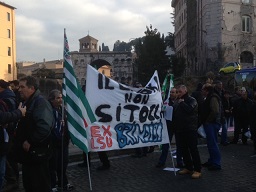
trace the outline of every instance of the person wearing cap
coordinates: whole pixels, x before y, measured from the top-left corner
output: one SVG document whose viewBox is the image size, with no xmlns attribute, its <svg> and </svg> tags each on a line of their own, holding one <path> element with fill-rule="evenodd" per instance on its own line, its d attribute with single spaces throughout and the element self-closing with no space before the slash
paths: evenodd
<svg viewBox="0 0 256 192">
<path fill-rule="evenodd" d="M 239 139 L 239 135 L 242 130 L 242 143 L 245 145 L 247 145 L 247 138 L 245 135 L 245 134 L 248 130 L 250 123 L 250 114 L 253 104 L 252 100 L 248 98 L 248 92 L 243 86 L 241 89 L 241 98 L 235 101 L 233 108 L 233 113 L 235 121 L 234 136 L 232 143 L 233 144 L 237 144 Z"/>
</svg>

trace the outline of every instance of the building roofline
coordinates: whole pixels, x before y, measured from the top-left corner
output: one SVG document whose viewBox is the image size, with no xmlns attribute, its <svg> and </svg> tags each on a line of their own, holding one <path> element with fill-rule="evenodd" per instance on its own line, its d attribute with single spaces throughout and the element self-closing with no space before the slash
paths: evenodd
<svg viewBox="0 0 256 192">
<path fill-rule="evenodd" d="M 89 35 L 88 35 L 80 39 L 79 40 L 79 41 L 85 38 L 90 38 L 90 39 L 98 41 L 98 40 L 93 37 Z"/>
<path fill-rule="evenodd" d="M 12 6 L 0 1 L 0 5 L 2 5 L 9 8 L 13 9 L 17 9 L 16 8 Z"/>
</svg>

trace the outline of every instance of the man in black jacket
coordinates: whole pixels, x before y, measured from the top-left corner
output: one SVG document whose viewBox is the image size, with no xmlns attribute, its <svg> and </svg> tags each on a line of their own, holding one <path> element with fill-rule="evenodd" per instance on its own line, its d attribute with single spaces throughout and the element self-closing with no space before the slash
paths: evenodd
<svg viewBox="0 0 256 192">
<path fill-rule="evenodd" d="M 237 99 L 234 103 L 233 109 L 233 113 L 235 121 L 235 127 L 234 134 L 234 138 L 232 142 L 233 144 L 237 144 L 239 137 L 240 132 L 242 131 L 242 141 L 244 145 L 247 145 L 247 138 L 245 135 L 245 134 L 248 130 L 250 123 L 251 111 L 253 104 L 252 100 L 248 98 L 248 91 L 244 88 L 245 89 L 241 89 L 241 98 Z"/>
<path fill-rule="evenodd" d="M 173 119 L 173 123 L 174 125 L 177 142 L 179 142 L 185 166 L 185 168 L 178 172 L 182 175 L 187 174 L 192 174 L 192 179 L 197 179 L 201 177 L 201 162 L 200 157 L 197 146 L 198 142 L 197 141 L 198 115 L 198 105 L 196 99 L 188 95 L 187 87 L 184 85 L 178 86 L 178 98 L 174 104 Z"/>
<path fill-rule="evenodd" d="M 21 118 L 16 130 L 16 136 L 15 140 L 16 144 L 17 156 L 20 163 L 22 163 L 22 171 L 23 185 L 26 192 L 46 192 L 50 191 L 50 180 L 49 165 L 51 138 L 51 129 L 54 121 L 53 116 L 52 108 L 49 102 L 41 96 L 38 87 L 37 81 L 34 77 L 28 76 L 21 79 L 19 83 L 19 89 L 21 97 L 24 101 L 23 105 L 24 104 L 27 108 L 27 112 L 25 117 Z"/>
</svg>

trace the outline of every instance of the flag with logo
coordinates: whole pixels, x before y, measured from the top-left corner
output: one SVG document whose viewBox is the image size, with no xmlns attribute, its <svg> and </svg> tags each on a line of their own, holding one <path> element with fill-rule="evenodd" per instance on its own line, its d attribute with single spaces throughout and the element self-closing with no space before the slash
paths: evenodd
<svg viewBox="0 0 256 192">
<path fill-rule="evenodd" d="M 169 72 L 166 76 L 162 86 L 162 96 L 164 104 L 164 106 L 168 105 L 169 101 L 170 93 L 171 90 L 174 86 L 173 78 L 173 74 L 169 74 Z"/>
<path fill-rule="evenodd" d="M 70 54 L 69 49 L 68 41 L 67 39 L 65 29 L 64 32 L 64 66 L 63 89 L 63 95 L 64 103 L 66 107 L 67 115 L 67 120 L 68 128 L 70 133 L 71 141 L 77 146 L 85 152 L 88 153 L 90 150 L 86 129 L 88 125 L 92 123 L 96 120 L 94 115 L 88 102 L 83 91 L 82 90 L 80 85 L 76 78 L 74 71 Z"/>
</svg>

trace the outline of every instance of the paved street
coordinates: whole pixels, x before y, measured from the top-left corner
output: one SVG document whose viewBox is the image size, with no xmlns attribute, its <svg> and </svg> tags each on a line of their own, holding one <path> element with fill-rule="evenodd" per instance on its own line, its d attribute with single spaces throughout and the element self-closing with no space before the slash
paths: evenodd
<svg viewBox="0 0 256 192">
<path fill-rule="evenodd" d="M 190 176 L 175 176 L 173 172 L 165 171 L 154 167 L 157 162 L 160 152 L 155 152 L 150 154 L 146 157 L 142 158 L 133 158 L 129 156 L 115 159 L 111 159 L 111 169 L 106 171 L 97 171 L 95 168 L 101 164 L 97 162 L 92 163 L 91 172 L 92 183 L 93 191 L 98 192 L 157 192 L 155 191 L 162 192 L 210 192 L 235 192 L 239 191 L 248 192 L 256 191 L 256 172 L 256 158 L 249 157 L 252 153 L 253 149 L 252 143 L 249 143 L 249 145 L 245 146 L 241 144 L 235 145 L 230 145 L 225 147 L 221 146 L 221 150 L 223 159 L 223 170 L 210 172 L 204 167 L 202 171 L 203 177 L 198 180 L 191 179 Z M 76 188 L 74 191 L 80 192 L 85 191 L 89 191 L 88 175 L 86 169 L 79 168 L 75 165 L 69 167 L 69 175 L 70 181 Z M 208 154 L 206 146 L 203 146 L 199 148 L 201 156 L 202 162 L 207 161 Z M 170 157 L 167 166 L 171 167 L 171 159 Z"/>
<path fill-rule="evenodd" d="M 192 180 L 189 175 L 183 176 L 177 175 L 176 177 L 173 172 L 164 171 L 155 167 L 160 154 L 159 150 L 150 154 L 146 157 L 140 158 L 133 158 L 128 155 L 123 155 L 116 158 L 111 157 L 111 166 L 110 170 L 102 171 L 97 171 L 96 167 L 100 165 L 99 159 L 94 159 L 91 165 L 91 169 L 92 187 L 94 192 L 171 192 L 238 192 L 236 191 L 251 192 L 256 191 L 256 158 L 249 157 L 252 155 L 253 148 L 251 140 L 247 146 L 241 144 L 225 146 L 227 147 L 220 146 L 222 154 L 223 170 L 210 172 L 204 167 L 202 171 L 202 178 L 197 180 Z M 75 187 L 74 192 L 81 192 L 90 191 L 88 177 L 87 168 L 79 168 L 76 161 L 68 167 L 69 180 Z M 202 145 L 199 149 L 200 151 L 202 162 L 207 161 L 208 154 L 206 146 Z M 169 156 L 167 166 L 171 168 L 171 159 Z"/>
</svg>

